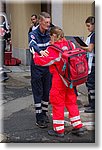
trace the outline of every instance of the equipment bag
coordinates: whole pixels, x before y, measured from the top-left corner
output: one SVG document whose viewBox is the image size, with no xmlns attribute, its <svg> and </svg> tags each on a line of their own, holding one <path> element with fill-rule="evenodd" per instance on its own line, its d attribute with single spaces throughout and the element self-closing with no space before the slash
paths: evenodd
<svg viewBox="0 0 102 150">
<path fill-rule="evenodd" d="M 49 45 L 52 47 L 56 50 L 62 53 L 62 59 L 64 63 L 64 64 L 61 71 L 60 72 L 55 64 L 55 67 L 56 69 L 62 78 L 64 78 L 70 88 L 73 88 L 71 87 L 75 86 L 85 83 L 87 81 L 88 73 L 88 69 L 87 54 L 85 51 L 80 48 L 74 48 L 74 49 L 72 48 L 70 42 L 72 41 L 68 41 L 68 49 L 70 50 L 65 50 L 65 51 L 58 47 L 54 45 Z"/>
</svg>

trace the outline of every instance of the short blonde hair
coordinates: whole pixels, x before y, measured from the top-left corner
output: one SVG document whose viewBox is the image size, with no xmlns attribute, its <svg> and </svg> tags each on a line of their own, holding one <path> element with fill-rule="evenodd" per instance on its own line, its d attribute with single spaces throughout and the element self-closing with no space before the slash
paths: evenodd
<svg viewBox="0 0 102 150">
<path fill-rule="evenodd" d="M 59 40 L 63 38 L 64 37 L 64 33 L 62 29 L 60 27 L 56 26 L 55 26 L 51 28 L 50 31 L 50 35 L 53 36 L 51 35 L 56 34 L 57 38 L 57 40 Z"/>
</svg>

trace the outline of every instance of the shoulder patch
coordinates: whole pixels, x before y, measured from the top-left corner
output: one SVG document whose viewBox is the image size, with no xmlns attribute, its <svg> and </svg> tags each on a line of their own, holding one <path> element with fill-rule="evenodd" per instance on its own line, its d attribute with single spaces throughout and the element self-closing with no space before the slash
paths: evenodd
<svg viewBox="0 0 102 150">
<path fill-rule="evenodd" d="M 31 38 L 34 39 L 35 39 L 34 35 L 31 35 Z"/>
</svg>

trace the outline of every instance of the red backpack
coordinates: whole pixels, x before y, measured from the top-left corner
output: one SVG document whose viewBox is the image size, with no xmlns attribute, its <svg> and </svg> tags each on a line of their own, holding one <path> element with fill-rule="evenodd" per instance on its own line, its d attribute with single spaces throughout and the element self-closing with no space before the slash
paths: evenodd
<svg viewBox="0 0 102 150">
<path fill-rule="evenodd" d="M 85 51 L 80 48 L 73 48 L 72 45 L 71 41 L 68 41 L 68 46 L 69 50 L 65 50 L 65 51 L 54 45 L 49 45 L 58 51 L 62 53 L 62 59 L 64 63 L 63 68 L 62 66 L 62 71 L 59 71 L 56 65 L 55 64 L 56 69 L 62 78 L 64 78 L 70 88 L 73 88 L 71 87 L 75 86 L 85 83 L 87 81 L 88 73 L 88 69 L 87 54 Z"/>
</svg>

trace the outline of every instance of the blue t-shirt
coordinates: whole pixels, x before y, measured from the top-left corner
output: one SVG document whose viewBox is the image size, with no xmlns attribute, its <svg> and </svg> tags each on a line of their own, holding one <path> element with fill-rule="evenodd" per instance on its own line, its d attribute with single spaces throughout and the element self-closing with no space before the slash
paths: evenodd
<svg viewBox="0 0 102 150">
<path fill-rule="evenodd" d="M 92 34 L 91 38 L 90 39 L 90 43 L 96 44 L 95 43 L 95 32 L 90 33 Z"/>
</svg>

